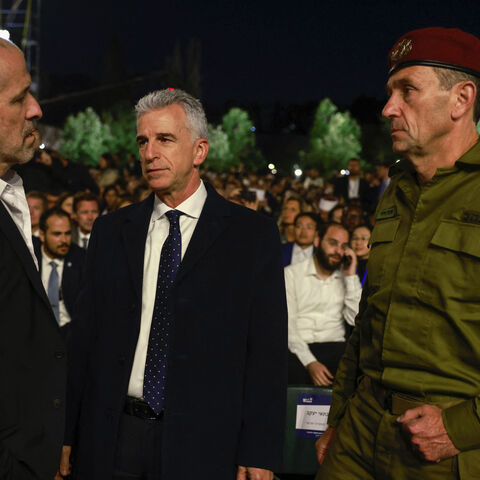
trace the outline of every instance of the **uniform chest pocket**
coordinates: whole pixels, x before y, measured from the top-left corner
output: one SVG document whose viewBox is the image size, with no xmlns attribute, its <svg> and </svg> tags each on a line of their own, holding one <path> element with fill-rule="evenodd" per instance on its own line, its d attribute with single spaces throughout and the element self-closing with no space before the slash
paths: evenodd
<svg viewBox="0 0 480 480">
<path fill-rule="evenodd" d="M 399 225 L 400 225 L 400 217 L 396 217 L 391 219 L 378 221 L 375 225 L 370 241 L 371 247 L 367 268 L 368 276 L 368 282 L 370 286 L 379 286 L 386 270 L 386 264 L 392 253 L 392 245 L 396 237 Z"/>
<path fill-rule="evenodd" d="M 424 257 L 419 285 L 419 293 L 420 297 L 441 308 L 452 307 L 452 301 L 465 311 L 471 308 L 477 308 L 480 301 L 480 289 L 478 285 L 480 277 L 480 226 L 448 220 L 444 220 L 440 223 L 431 240 Z"/>
</svg>

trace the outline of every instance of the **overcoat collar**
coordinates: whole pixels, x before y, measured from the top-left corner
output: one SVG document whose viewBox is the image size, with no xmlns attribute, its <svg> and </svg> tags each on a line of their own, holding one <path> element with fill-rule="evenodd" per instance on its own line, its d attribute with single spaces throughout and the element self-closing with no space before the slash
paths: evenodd
<svg viewBox="0 0 480 480">
<path fill-rule="evenodd" d="M 49 301 L 42 283 L 40 275 L 36 267 L 31 254 L 24 241 L 17 227 L 2 202 L 0 202 L 0 228 L 8 239 L 10 243 L 20 259 L 20 262 L 34 288 L 48 308 L 48 310 L 51 314 L 52 320 L 57 323 L 52 311 Z"/>
</svg>

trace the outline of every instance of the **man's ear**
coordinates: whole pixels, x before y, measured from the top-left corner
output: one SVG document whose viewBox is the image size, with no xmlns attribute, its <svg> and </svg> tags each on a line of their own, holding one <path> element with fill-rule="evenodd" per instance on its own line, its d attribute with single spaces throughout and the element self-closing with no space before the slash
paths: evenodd
<svg viewBox="0 0 480 480">
<path fill-rule="evenodd" d="M 209 149 L 209 144 L 208 139 L 204 138 L 199 138 L 194 143 L 194 156 L 193 165 L 196 167 L 200 166 L 205 160 L 207 156 Z"/>
<path fill-rule="evenodd" d="M 452 111 L 452 120 L 458 120 L 473 108 L 477 93 L 477 89 L 475 85 L 472 81 L 464 81 L 466 82 L 461 82 L 452 87 L 454 89 L 455 101 Z"/>
<path fill-rule="evenodd" d="M 314 239 L 313 244 L 315 248 L 318 248 L 320 242 L 320 238 L 318 234 L 314 237 Z"/>
<path fill-rule="evenodd" d="M 42 245 L 45 241 L 45 232 L 43 230 L 39 229 L 39 237 L 42 243 Z"/>
</svg>

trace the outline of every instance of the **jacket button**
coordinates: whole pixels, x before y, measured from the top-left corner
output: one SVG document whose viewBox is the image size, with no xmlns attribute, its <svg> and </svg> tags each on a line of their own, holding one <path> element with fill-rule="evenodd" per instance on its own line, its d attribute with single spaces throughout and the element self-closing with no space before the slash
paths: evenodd
<svg viewBox="0 0 480 480">
<path fill-rule="evenodd" d="M 66 353 L 58 351 L 54 353 L 54 355 L 56 359 L 60 359 L 64 358 L 65 354 Z"/>
<path fill-rule="evenodd" d="M 59 399 L 54 399 L 53 402 L 53 407 L 56 409 L 60 408 L 61 404 L 62 406 L 62 401 Z"/>
</svg>

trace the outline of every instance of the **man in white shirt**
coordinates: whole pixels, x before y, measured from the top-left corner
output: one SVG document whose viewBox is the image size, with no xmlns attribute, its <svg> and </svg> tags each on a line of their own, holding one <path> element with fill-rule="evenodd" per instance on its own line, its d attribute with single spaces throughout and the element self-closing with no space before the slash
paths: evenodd
<svg viewBox="0 0 480 480">
<path fill-rule="evenodd" d="M 301 263 L 286 267 L 285 272 L 288 312 L 288 343 L 291 354 L 289 358 L 289 384 L 312 383 L 316 385 L 328 386 L 332 384 L 338 363 L 345 347 L 346 324 L 353 325 L 358 309 L 361 293 L 361 286 L 356 273 L 357 260 L 354 252 L 349 246 L 349 235 L 344 226 L 337 224 L 324 225 L 320 243 L 313 257 Z"/>
<path fill-rule="evenodd" d="M 301 212 L 295 219 L 294 225 L 295 227 L 295 241 L 282 244 L 282 249 L 284 261 L 284 266 L 293 265 L 301 262 L 310 258 L 313 254 L 314 247 L 318 245 L 318 220 L 316 215 L 310 212 Z"/>
<path fill-rule="evenodd" d="M 79 301 L 80 310 L 72 323 L 70 384 L 66 436 L 61 472 L 67 475 L 70 447 L 74 448 L 73 476 L 78 480 L 129 479 L 234 480 L 272 480 L 273 470 L 281 468 L 284 430 L 287 346 L 287 316 L 280 240 L 274 220 L 223 199 L 212 187 L 201 182 L 199 169 L 208 154 L 207 121 L 200 102 L 181 90 L 165 89 L 147 95 L 137 103 L 137 139 L 144 177 L 154 193 L 145 200 L 96 219 L 87 254 L 86 286 Z"/>
<path fill-rule="evenodd" d="M 43 116 L 40 107 L 30 92 L 31 79 L 22 52 L 13 43 L 0 39 L 0 321 L 0 354 L 1 358 L 0 381 L 0 478 L 22 480 L 53 478 L 57 470 L 64 430 L 64 400 L 66 365 L 65 347 L 57 324 L 41 281 L 33 246 L 30 215 L 22 180 L 12 167 L 29 161 L 40 142 L 40 135 L 34 123 Z"/>
</svg>

